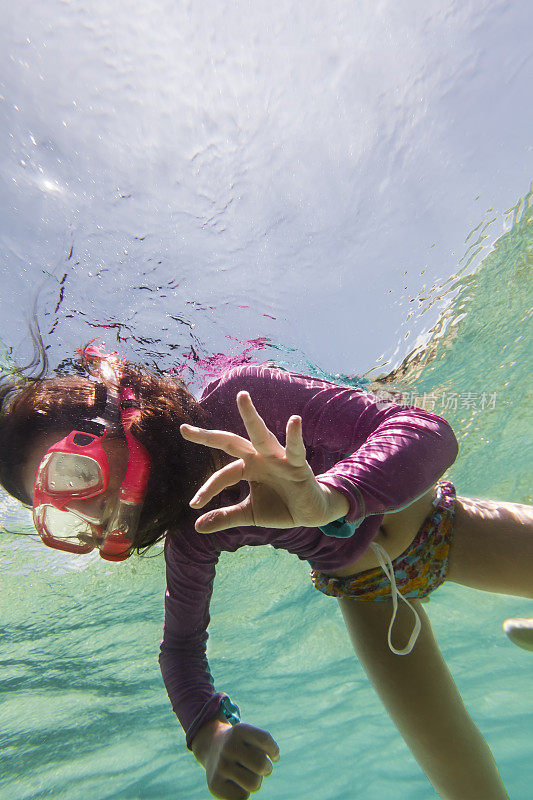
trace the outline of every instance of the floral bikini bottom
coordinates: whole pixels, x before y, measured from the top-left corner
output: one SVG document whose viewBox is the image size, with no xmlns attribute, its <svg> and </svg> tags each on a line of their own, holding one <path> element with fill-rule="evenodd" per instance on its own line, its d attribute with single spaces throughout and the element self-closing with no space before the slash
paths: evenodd
<svg viewBox="0 0 533 800">
<path fill-rule="evenodd" d="M 409 548 L 391 562 L 397 589 L 402 596 L 408 598 L 424 598 L 437 588 L 445 581 L 448 570 L 448 560 L 454 522 L 456 493 L 454 485 L 446 480 L 436 484 L 436 495 L 433 501 L 434 511 L 426 518 Z M 341 577 L 332 577 L 315 570 L 310 571 L 311 580 L 315 588 L 327 595 L 335 597 L 347 597 L 355 600 L 368 601 L 391 600 L 392 594 L 391 579 L 381 566 L 349 576 Z"/>
</svg>

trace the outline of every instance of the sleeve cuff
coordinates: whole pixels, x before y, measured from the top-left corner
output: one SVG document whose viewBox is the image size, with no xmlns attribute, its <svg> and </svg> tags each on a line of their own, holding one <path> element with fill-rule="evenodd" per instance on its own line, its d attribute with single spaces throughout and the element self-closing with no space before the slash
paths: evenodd
<svg viewBox="0 0 533 800">
<path fill-rule="evenodd" d="M 316 477 L 316 481 L 337 491 L 345 496 L 349 503 L 349 510 L 342 522 L 353 523 L 356 528 L 360 526 L 366 516 L 364 499 L 360 490 L 353 482 L 341 476 L 325 473 Z M 350 534 L 342 534 L 345 536 Z"/>
<path fill-rule="evenodd" d="M 345 517 L 322 526 L 318 526 L 320 531 L 327 536 L 338 538 L 347 538 L 352 536 L 356 529 L 355 523 L 350 523 L 345 521 Z"/>
<path fill-rule="evenodd" d="M 240 710 L 238 706 L 232 702 L 228 695 L 221 693 L 215 694 L 207 701 L 186 732 L 186 744 L 188 749 L 191 750 L 191 744 L 199 729 L 208 721 L 216 717 L 220 710 L 224 715 L 226 719 L 231 725 L 235 725 L 241 721 Z"/>
</svg>

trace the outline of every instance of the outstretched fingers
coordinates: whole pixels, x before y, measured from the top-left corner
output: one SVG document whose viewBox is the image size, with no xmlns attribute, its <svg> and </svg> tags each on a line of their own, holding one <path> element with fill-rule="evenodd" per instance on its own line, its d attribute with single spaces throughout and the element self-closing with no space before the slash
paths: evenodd
<svg viewBox="0 0 533 800">
<path fill-rule="evenodd" d="M 248 392 L 244 391 L 240 391 L 237 395 L 237 403 L 238 409 L 252 444 L 260 455 L 270 456 L 283 454 L 283 448 L 274 434 L 269 430 L 264 421 L 258 413 L 254 405 Z"/>
<path fill-rule="evenodd" d="M 200 533 L 213 533 L 232 528 L 242 526 L 251 526 L 255 525 L 251 505 L 248 498 L 247 498 L 239 504 L 211 511 L 197 519 L 195 525 L 195 529 Z"/>
<path fill-rule="evenodd" d="M 197 492 L 189 504 L 195 508 L 201 508 L 227 487 L 238 483 L 243 479 L 244 466 L 244 462 L 240 459 L 225 466 L 213 474 L 203 485 Z"/>
<path fill-rule="evenodd" d="M 286 430 L 286 443 L 285 452 L 287 460 L 291 465 L 297 466 L 301 466 L 306 463 L 306 453 L 305 444 L 303 439 L 302 426 L 302 420 L 300 416 L 294 415 L 288 419 Z"/>
<path fill-rule="evenodd" d="M 247 439 L 236 434 L 224 431 L 212 430 L 200 428 L 186 424 L 181 424 L 180 429 L 182 437 L 187 440 L 195 443 L 221 450 L 234 457 L 239 458 L 243 456 L 254 452 L 254 448 Z"/>
</svg>

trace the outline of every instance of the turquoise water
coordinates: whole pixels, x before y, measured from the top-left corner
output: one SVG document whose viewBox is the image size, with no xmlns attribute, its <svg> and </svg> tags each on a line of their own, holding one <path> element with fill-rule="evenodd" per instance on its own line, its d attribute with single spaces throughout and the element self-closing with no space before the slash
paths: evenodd
<svg viewBox="0 0 533 800">
<path fill-rule="evenodd" d="M 227 364 L 273 359 L 283 366 L 359 385 L 363 373 L 377 392 L 391 385 L 452 422 L 462 449 L 449 474 L 460 494 L 532 503 L 531 394 L 533 223 L 529 183 L 533 174 L 532 31 L 530 4 L 488 0 L 362 0 L 356 4 L 341 0 L 253 0 L 145 0 L 140 4 L 103 0 L 19 0 L 4 7 L 0 31 L 0 128 L 6 145 L 0 155 L 0 363 L 7 369 L 30 358 L 26 321 L 34 298 L 51 364 L 67 367 L 76 347 L 98 335 L 132 361 L 182 374 L 196 391 Z M 208 800 L 204 772 L 188 751 L 162 684 L 156 657 L 162 630 L 164 571 L 161 554 L 116 565 L 54 553 L 27 535 L 0 535 L 0 800 Z M 336 602 L 312 589 L 305 563 L 267 547 L 245 549 L 220 559 L 213 601 L 209 658 L 216 684 L 240 705 L 244 720 L 269 730 L 281 748 L 281 760 L 258 796 L 267 800 L 430 800 L 436 796 L 378 701 L 353 653 Z M 510 645 L 500 625 L 506 617 L 532 614 L 531 603 L 446 585 L 427 606 L 438 641 L 472 715 L 495 753 L 512 800 L 531 798 L 533 726 L 532 655 Z M 0 493 L 0 527 L 31 535 L 30 515 Z"/>
<path fill-rule="evenodd" d="M 202 769 L 185 748 L 183 734 L 171 712 L 156 664 L 157 642 L 161 635 L 164 582 L 162 556 L 110 566 L 97 558 L 70 558 L 43 548 L 35 541 L 13 536 L 0 539 L 2 637 L 0 655 L 2 769 L 0 783 L 1 800 L 108 798 L 116 800 L 201 799 L 208 797 Z M 377 700 L 353 654 L 335 601 L 313 590 L 304 563 L 272 548 L 246 548 L 221 559 L 214 592 L 209 657 L 216 684 L 239 703 L 245 720 L 269 730 L 280 745 L 281 759 L 259 796 L 279 800 L 307 797 L 336 800 L 425 799 L 436 796 Z M 528 481 L 532 470 L 531 443 L 524 432 L 531 413 L 530 326 L 533 255 L 533 212 L 530 196 L 507 219 L 506 228 L 475 274 L 459 276 L 433 292 L 447 292 L 450 303 L 427 341 L 395 374 L 395 385 L 410 391 L 464 396 L 466 392 L 496 394 L 495 407 L 447 409 L 461 444 L 460 457 L 449 473 L 460 494 L 532 503 Z M 490 743 L 513 800 L 527 800 L 533 775 L 530 753 L 533 724 L 532 655 L 511 646 L 500 629 L 505 617 L 532 614 L 530 602 L 444 585 L 427 606 L 440 645 L 472 716 Z M 9 499 L 1 498 L 3 524 L 23 530 L 30 521 Z M 301 358 L 294 357 L 293 367 L 302 368 Z"/>
</svg>

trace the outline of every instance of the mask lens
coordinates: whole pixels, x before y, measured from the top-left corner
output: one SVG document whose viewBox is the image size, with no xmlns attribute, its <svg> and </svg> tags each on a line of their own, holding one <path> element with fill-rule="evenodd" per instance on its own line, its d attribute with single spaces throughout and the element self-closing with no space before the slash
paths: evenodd
<svg viewBox="0 0 533 800">
<path fill-rule="evenodd" d="M 52 506 L 46 506 L 43 511 L 42 519 L 42 523 L 47 535 L 54 539 L 60 540 L 66 543 L 77 545 L 90 543 L 94 543 L 93 529 L 89 523 L 71 512 L 59 510 Z"/>
<path fill-rule="evenodd" d="M 50 454 L 46 467 L 46 488 L 52 493 L 74 493 L 95 492 L 103 490 L 103 476 L 98 463 L 88 456 L 58 452 Z"/>
</svg>

